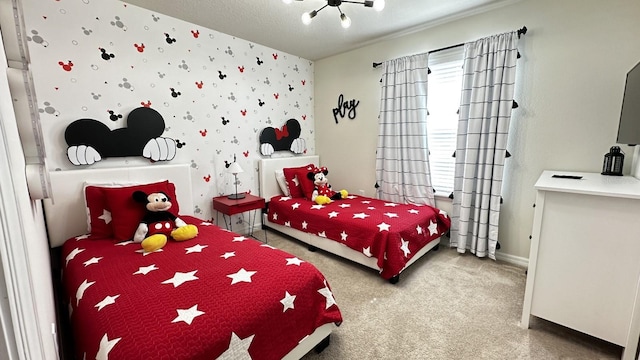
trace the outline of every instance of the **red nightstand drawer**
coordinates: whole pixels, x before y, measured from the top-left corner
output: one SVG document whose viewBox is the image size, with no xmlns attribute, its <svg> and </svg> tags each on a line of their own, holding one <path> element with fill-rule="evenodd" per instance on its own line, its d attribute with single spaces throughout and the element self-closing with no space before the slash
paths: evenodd
<svg viewBox="0 0 640 360">
<path fill-rule="evenodd" d="M 236 214 L 254 210 L 262 210 L 265 206 L 265 199 L 254 195 L 246 194 L 245 198 L 241 199 L 230 199 L 226 196 L 215 197 L 212 201 L 214 210 L 218 211 L 226 215 L 234 215 Z"/>
</svg>

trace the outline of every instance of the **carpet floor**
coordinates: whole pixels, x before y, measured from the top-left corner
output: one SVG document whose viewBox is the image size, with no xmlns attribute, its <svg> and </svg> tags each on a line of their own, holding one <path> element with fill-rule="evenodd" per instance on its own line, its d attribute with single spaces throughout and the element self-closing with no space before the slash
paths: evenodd
<svg viewBox="0 0 640 360">
<path fill-rule="evenodd" d="M 320 250 L 312 252 L 302 243 L 280 234 L 268 231 L 268 243 L 315 265 L 327 278 L 343 315 L 344 323 L 332 334 L 330 346 L 318 355 L 313 351 L 302 358 L 306 360 L 337 359 L 594 359 L 619 359 L 622 352 L 621 347 L 532 316 L 530 329 L 526 330 L 519 327 L 521 317 L 526 278 L 525 269 L 502 262 L 477 258 L 472 255 L 460 255 L 454 250 L 441 245 L 439 251 L 432 251 L 412 265 L 401 274 L 399 283 L 393 285 L 381 278 L 376 271 L 345 260 Z M 259 231 L 255 234 L 262 238 L 265 232 Z"/>
</svg>

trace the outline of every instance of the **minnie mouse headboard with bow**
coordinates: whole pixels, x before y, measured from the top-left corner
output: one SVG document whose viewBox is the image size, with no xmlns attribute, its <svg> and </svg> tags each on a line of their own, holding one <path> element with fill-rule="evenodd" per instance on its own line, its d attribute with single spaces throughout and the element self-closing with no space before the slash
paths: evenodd
<svg viewBox="0 0 640 360">
<path fill-rule="evenodd" d="M 261 154 L 267 156 L 271 155 L 276 151 L 288 150 L 296 154 L 301 154 L 305 152 L 306 148 L 306 144 L 304 139 L 300 138 L 301 132 L 301 127 L 299 122 L 295 119 L 289 119 L 281 129 L 277 128 L 269 127 L 263 129 L 259 137 Z"/>
</svg>

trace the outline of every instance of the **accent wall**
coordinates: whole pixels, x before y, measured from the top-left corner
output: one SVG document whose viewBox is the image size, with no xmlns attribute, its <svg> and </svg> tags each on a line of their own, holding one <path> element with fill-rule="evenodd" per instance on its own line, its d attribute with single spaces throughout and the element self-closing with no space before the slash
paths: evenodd
<svg viewBox="0 0 640 360">
<path fill-rule="evenodd" d="M 23 5 L 32 72 L 49 168 L 53 171 L 77 169 L 67 157 L 67 146 L 64 135 L 68 124 L 80 119 L 93 119 L 107 126 L 111 131 L 127 127 L 127 115 L 137 107 L 151 107 L 161 115 L 166 125 L 162 136 L 176 140 L 176 154 L 171 163 L 190 163 L 193 183 L 194 215 L 206 219 L 214 219 L 210 198 L 234 192 L 233 176 L 225 172 L 226 166 L 236 158 L 245 172 L 238 175 L 238 191 L 258 194 L 257 160 L 261 158 L 259 136 L 263 128 L 272 127 L 286 134 L 285 123 L 290 119 L 296 119 L 300 124 L 305 146 L 302 153 L 315 154 L 313 104 L 314 65 L 311 61 L 115 0 L 84 0 L 71 2 L 24 0 Z M 151 160 L 141 157 L 112 157 L 84 167 L 111 167 L 156 164 Z M 292 155 L 286 151 L 273 156 Z"/>
</svg>

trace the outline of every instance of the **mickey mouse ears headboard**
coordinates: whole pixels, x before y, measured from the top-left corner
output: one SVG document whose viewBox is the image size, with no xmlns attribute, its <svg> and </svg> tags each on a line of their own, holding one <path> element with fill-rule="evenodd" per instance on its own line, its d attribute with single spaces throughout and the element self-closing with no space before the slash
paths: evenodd
<svg viewBox="0 0 640 360">
<path fill-rule="evenodd" d="M 127 117 L 127 127 L 111 130 L 105 123 L 92 119 L 79 119 L 68 125 L 65 131 L 65 139 L 68 145 L 67 155 L 71 163 L 75 165 L 90 165 L 105 158 L 112 157 L 142 156 L 154 161 L 161 161 L 172 160 L 175 156 L 180 143 L 171 138 L 161 136 L 165 130 L 165 122 L 161 114 L 149 107 L 138 107 L 130 112 Z M 118 119 L 123 115 L 116 115 L 110 112 L 112 118 Z"/>
</svg>

